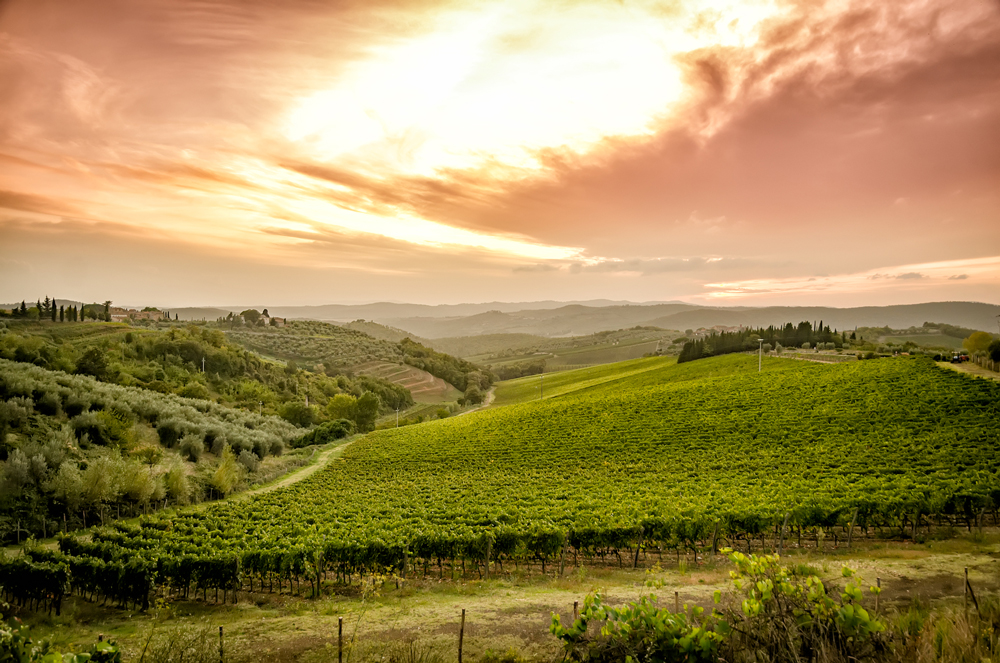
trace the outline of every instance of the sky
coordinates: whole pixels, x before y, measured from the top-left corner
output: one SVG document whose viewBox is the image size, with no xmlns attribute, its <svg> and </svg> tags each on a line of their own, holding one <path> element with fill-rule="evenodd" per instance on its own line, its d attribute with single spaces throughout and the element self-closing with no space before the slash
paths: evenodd
<svg viewBox="0 0 1000 663">
<path fill-rule="evenodd" d="M 399 302 L 428 303 L 608 299 L 728 305 L 871 305 L 960 300 L 1000 303 L 1000 2 L 996 0 L 838 1 L 738 0 L 484 2 L 123 0 L 0 0 L 0 302 L 43 297 L 161 306 Z"/>
</svg>

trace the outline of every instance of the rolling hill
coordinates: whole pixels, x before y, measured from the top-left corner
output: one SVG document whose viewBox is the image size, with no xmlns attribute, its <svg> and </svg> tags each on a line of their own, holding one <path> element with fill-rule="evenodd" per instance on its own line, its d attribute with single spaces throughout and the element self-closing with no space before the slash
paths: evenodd
<svg viewBox="0 0 1000 663">
<path fill-rule="evenodd" d="M 157 585 L 185 587 L 194 572 L 200 588 L 264 592 L 264 579 L 339 573 L 394 568 L 405 576 L 441 568 L 443 560 L 489 573 L 515 563 L 560 566 L 567 560 L 637 559 L 642 550 L 704 551 L 721 543 L 759 549 L 784 521 L 816 541 L 857 524 L 855 535 L 922 530 L 929 521 L 964 524 L 1000 497 L 1000 436 L 994 424 L 1000 410 L 1000 384 L 943 370 L 927 359 L 897 358 L 831 365 L 769 358 L 760 373 L 755 358 L 731 355 L 677 365 L 658 358 L 565 377 L 564 392 L 537 402 L 523 402 L 448 419 L 372 433 L 351 445 L 338 461 L 294 485 L 247 499 L 94 532 L 90 540 L 62 539 L 59 554 L 40 553 L 37 563 L 65 562 L 75 578 L 93 563 L 128 570 L 135 582 L 114 588 L 118 600 L 139 602 Z"/>
</svg>

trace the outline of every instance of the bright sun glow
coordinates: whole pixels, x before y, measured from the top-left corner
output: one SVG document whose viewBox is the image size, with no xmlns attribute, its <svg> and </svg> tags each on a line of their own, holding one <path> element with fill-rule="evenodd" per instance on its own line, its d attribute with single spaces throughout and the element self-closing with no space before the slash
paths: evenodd
<svg viewBox="0 0 1000 663">
<path fill-rule="evenodd" d="M 666 16 L 616 4 L 528 7 L 523 3 L 504 2 L 491 9 L 447 14 L 431 34 L 378 49 L 367 59 L 359 61 L 329 87 L 300 100 L 288 117 L 286 136 L 324 161 L 344 157 L 398 171 L 431 175 L 440 168 L 473 168 L 487 164 L 504 166 L 512 174 L 538 169 L 537 150 L 548 148 L 567 148 L 582 154 L 607 136 L 647 136 L 657 122 L 666 118 L 684 91 L 674 56 L 708 44 L 752 44 L 758 24 L 775 9 L 769 4 L 731 6 L 727 3 L 690 4 Z"/>
</svg>

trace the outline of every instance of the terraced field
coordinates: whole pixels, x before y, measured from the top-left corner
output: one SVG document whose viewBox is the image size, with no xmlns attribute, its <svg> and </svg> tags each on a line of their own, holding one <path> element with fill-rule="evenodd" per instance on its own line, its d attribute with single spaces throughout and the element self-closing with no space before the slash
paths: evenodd
<svg viewBox="0 0 1000 663">
<path fill-rule="evenodd" d="M 69 568 L 77 591 L 107 593 L 124 602 L 141 602 L 155 583 L 184 588 L 259 591 L 263 582 L 310 581 L 318 590 L 320 578 L 393 567 L 402 572 L 425 572 L 447 560 L 485 572 L 519 560 L 556 564 L 568 554 L 583 559 L 632 556 L 642 549 L 703 550 L 720 539 L 747 548 L 778 531 L 783 522 L 808 537 L 856 523 L 861 532 L 908 535 L 933 524 L 967 524 L 996 512 L 1000 499 L 1000 384 L 941 369 L 928 360 L 906 358 L 862 361 L 837 366 L 770 358 L 758 374 L 756 357 L 731 355 L 676 365 L 659 358 L 620 365 L 617 375 L 578 375 L 560 396 L 372 434 L 352 445 L 340 459 L 302 482 L 255 498 L 93 533 L 92 540 L 63 539 L 62 552 L 33 556 L 40 587 L 49 568 Z M 110 585 L 101 574 L 114 573 L 118 580 Z"/>
<path fill-rule="evenodd" d="M 462 393 L 444 380 L 415 367 L 403 364 L 383 362 L 368 362 L 354 368 L 354 372 L 379 377 L 409 390 L 415 402 L 426 404 L 439 403 L 456 400 L 462 397 Z"/>
</svg>

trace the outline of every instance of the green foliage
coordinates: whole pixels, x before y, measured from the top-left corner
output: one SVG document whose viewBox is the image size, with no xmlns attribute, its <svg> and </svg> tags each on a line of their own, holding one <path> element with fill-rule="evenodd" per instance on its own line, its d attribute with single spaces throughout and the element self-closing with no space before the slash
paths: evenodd
<svg viewBox="0 0 1000 663">
<path fill-rule="evenodd" d="M 684 611 L 674 613 L 657 605 L 655 596 L 643 597 L 618 609 L 605 605 L 599 592 L 588 595 L 578 618 L 568 627 L 563 627 L 559 615 L 553 614 L 550 632 L 562 641 L 567 659 L 592 662 L 632 661 L 639 663 L 718 661 L 771 661 L 779 663 L 815 660 L 863 660 L 887 649 L 886 624 L 872 615 L 862 606 L 864 592 L 861 579 L 847 566 L 842 571 L 847 584 L 836 598 L 816 575 L 801 575 L 780 565 L 778 556 L 730 554 L 730 559 L 736 567 L 730 574 L 731 586 L 724 599 L 722 590 L 715 593 L 715 606 L 707 616 L 702 608 L 684 606 Z M 600 623 L 600 632 L 594 635 L 590 622 Z M 880 591 L 872 586 L 871 595 Z"/>
<path fill-rule="evenodd" d="M 729 607 L 725 612 L 726 634 L 730 636 L 728 660 L 735 661 L 767 660 L 776 662 L 824 659 L 835 653 L 838 660 L 863 660 L 886 648 L 886 624 L 869 613 L 862 605 L 865 592 L 863 581 L 848 567 L 842 568 L 842 576 L 847 582 L 838 597 L 831 594 L 822 580 L 814 575 L 800 575 L 781 565 L 777 555 L 756 556 L 733 552 L 729 558 L 737 567 L 730 574 L 733 586 Z M 869 587 L 869 594 L 879 593 L 879 588 Z"/>
<path fill-rule="evenodd" d="M 1000 362 L 1000 339 L 999 339 L 992 342 L 988 347 L 988 352 L 990 357 L 992 361 L 996 362 Z"/>
<path fill-rule="evenodd" d="M 0 662 L 5 663 L 122 663 L 122 657 L 118 645 L 112 640 L 94 643 L 86 652 L 76 654 L 70 653 L 62 654 L 52 650 L 46 641 L 37 642 L 32 638 L 30 628 L 15 618 L 10 624 L 0 624 Z"/>
<path fill-rule="evenodd" d="M 433 350 L 406 337 L 398 344 L 404 356 L 404 362 L 442 379 L 464 392 L 471 386 L 475 386 L 479 389 L 486 389 L 492 384 L 493 378 L 492 374 L 483 371 L 473 363 Z"/>
<path fill-rule="evenodd" d="M 656 606 L 655 597 L 645 596 L 620 608 L 606 606 L 599 592 L 586 596 L 580 616 L 567 628 L 562 626 L 558 615 L 553 614 L 550 632 L 562 641 L 567 658 L 574 661 L 655 663 L 682 662 L 693 663 L 718 661 L 718 648 L 724 636 L 715 630 L 713 622 L 702 619 L 703 608 L 693 607 L 689 613 L 674 613 Z M 590 636 L 589 628 L 591 621 L 601 624 L 599 634 Z"/>
<path fill-rule="evenodd" d="M 812 323 L 804 321 L 795 326 L 788 322 L 784 327 L 774 326 L 756 329 L 748 328 L 733 332 L 713 332 L 705 338 L 686 341 L 679 355 L 678 364 L 701 358 L 748 351 L 759 350 L 759 338 L 772 346 L 800 347 L 809 350 L 814 346 L 832 349 L 843 343 L 841 335 L 820 321 L 814 330 Z"/>
<path fill-rule="evenodd" d="M 40 327 L 21 325 L 14 331 L 0 330 L 0 357 L 45 368 L 93 376 L 105 382 L 138 387 L 161 393 L 214 401 L 256 412 L 277 414 L 283 404 L 303 401 L 305 395 L 321 408 L 336 394 L 349 393 L 357 397 L 366 391 L 376 392 L 386 410 L 413 405 L 412 397 L 405 388 L 371 376 L 324 375 L 279 365 L 228 341 L 221 330 L 203 326 L 172 327 L 164 331 L 134 328 L 119 324 L 88 324 Z"/>
<path fill-rule="evenodd" d="M 297 436 L 296 428 L 283 420 L 227 408 L 207 401 L 196 401 L 141 389 L 104 383 L 89 377 L 45 370 L 39 367 L 0 359 L 0 509 L 0 541 L 17 542 L 29 534 L 48 536 L 57 529 L 86 527 L 116 515 L 134 515 L 168 504 L 184 504 L 224 493 L 211 484 L 217 456 L 229 445 L 237 456 L 245 451 L 259 459 L 282 454 L 284 444 Z M 186 471 L 182 460 L 209 465 L 204 471 Z M 240 467 L 252 468 L 248 461 Z"/>
<path fill-rule="evenodd" d="M 354 421 L 349 419 L 337 419 L 335 420 L 326 422 L 318 426 L 304 435 L 292 441 L 290 445 L 293 448 L 299 448 L 311 445 L 321 445 L 350 436 L 356 432 L 356 425 Z"/>
<path fill-rule="evenodd" d="M 282 406 L 280 410 L 280 416 L 287 421 L 299 427 L 306 428 L 312 425 L 317 420 L 317 414 L 315 408 L 300 402 L 289 402 Z"/>
<path fill-rule="evenodd" d="M 986 352 L 993 341 L 993 337 L 988 332 L 978 331 L 969 335 L 963 342 L 963 348 L 971 353 Z"/>
<path fill-rule="evenodd" d="M 663 360 L 646 360 L 659 367 L 541 401 L 509 406 L 420 425 L 377 431 L 347 447 L 341 459 L 296 484 L 263 494 L 96 533 L 92 542 L 67 543 L 66 553 L 91 555 L 117 567 L 127 560 L 145 560 L 163 570 L 154 581 L 178 585 L 183 575 L 170 564 L 189 555 L 222 560 L 217 582 L 235 582 L 299 565 L 302 577 L 328 570 L 367 571 L 448 560 L 533 560 L 555 565 L 563 551 L 582 558 L 652 548 L 704 550 L 711 535 L 749 540 L 775 530 L 790 513 L 789 523 L 808 532 L 847 523 L 856 508 L 858 526 L 903 527 L 917 513 L 955 519 L 970 518 L 1000 497 L 1000 434 L 994 426 L 1000 404 L 1000 384 L 940 369 L 928 360 L 906 358 L 832 365 L 776 360 L 758 374 L 756 357 L 732 355 L 679 365 Z"/>
<path fill-rule="evenodd" d="M 76 371 L 79 374 L 92 376 L 100 380 L 106 379 L 108 369 L 107 360 L 103 351 L 98 348 L 89 348 L 77 362 Z"/>
<path fill-rule="evenodd" d="M 371 392 L 366 392 L 357 400 L 356 407 L 356 416 L 355 421 L 357 425 L 359 432 L 367 432 L 373 430 L 380 408 L 381 404 L 377 395 Z"/>
</svg>

